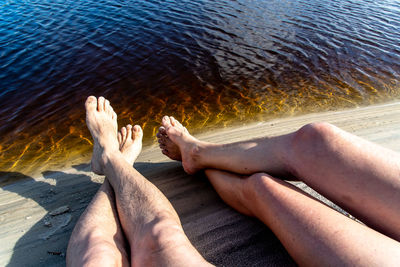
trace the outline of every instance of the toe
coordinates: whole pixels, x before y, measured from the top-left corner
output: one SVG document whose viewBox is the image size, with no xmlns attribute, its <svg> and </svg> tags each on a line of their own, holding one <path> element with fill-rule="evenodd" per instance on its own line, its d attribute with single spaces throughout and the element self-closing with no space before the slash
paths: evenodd
<svg viewBox="0 0 400 267">
<path fill-rule="evenodd" d="M 165 133 L 158 132 L 156 135 L 158 139 L 165 137 L 168 137 L 166 131 L 165 132 Z"/>
<path fill-rule="evenodd" d="M 132 125 L 128 124 L 126 127 L 127 133 L 127 140 L 131 140 L 132 138 Z"/>
<path fill-rule="evenodd" d="M 179 128 L 183 128 L 182 124 L 177 120 L 174 118 L 174 122 L 175 126 L 178 126 Z"/>
<path fill-rule="evenodd" d="M 121 128 L 122 142 L 125 142 L 127 138 L 127 131 L 126 127 L 123 127 Z"/>
<path fill-rule="evenodd" d="M 175 118 L 171 116 L 170 118 L 171 124 L 172 126 L 176 126 L 176 122 L 177 122 Z"/>
<path fill-rule="evenodd" d="M 111 118 L 114 118 L 114 115 L 115 113 L 112 106 L 111 105 L 109 100 L 106 100 L 105 103 L 105 109 L 108 114 Z"/>
<path fill-rule="evenodd" d="M 141 133 L 142 131 L 141 127 L 139 125 L 135 125 L 134 124 L 133 131 L 137 133 Z"/>
<path fill-rule="evenodd" d="M 135 136 L 135 140 L 137 138 L 142 139 L 143 137 L 143 133 L 142 129 L 139 125 L 135 125 L 133 128 L 133 132 Z"/>
<path fill-rule="evenodd" d="M 85 104 L 86 110 L 88 111 L 92 111 L 96 110 L 97 105 L 97 101 L 96 97 L 92 96 L 89 96 L 86 101 Z"/>
<path fill-rule="evenodd" d="M 169 128 L 171 125 L 172 127 L 170 117 L 166 116 L 164 116 L 162 120 L 162 125 L 163 123 L 164 128 Z"/>
<path fill-rule="evenodd" d="M 168 137 L 164 135 L 161 135 L 159 139 L 158 137 L 158 143 L 163 144 L 164 144 L 168 141 Z"/>
<path fill-rule="evenodd" d="M 159 127 L 159 129 L 158 133 L 162 135 L 166 135 L 166 133 L 167 135 L 166 130 L 164 126 L 160 126 L 162 127 Z"/>
<path fill-rule="evenodd" d="M 104 111 L 105 99 L 104 97 L 100 96 L 98 99 L 98 106 L 97 104 L 98 111 Z"/>
<path fill-rule="evenodd" d="M 110 102 L 109 100 L 105 99 L 104 106 L 104 110 L 108 113 L 110 114 L 111 109 Z"/>
<path fill-rule="evenodd" d="M 173 117 L 171 117 L 171 125 L 175 127 L 182 128 L 182 129 L 184 128 L 182 124 L 177 120 Z"/>
<path fill-rule="evenodd" d="M 117 139 L 118 137 L 118 141 L 121 146 L 122 143 L 122 136 L 120 132 L 118 132 Z"/>
</svg>

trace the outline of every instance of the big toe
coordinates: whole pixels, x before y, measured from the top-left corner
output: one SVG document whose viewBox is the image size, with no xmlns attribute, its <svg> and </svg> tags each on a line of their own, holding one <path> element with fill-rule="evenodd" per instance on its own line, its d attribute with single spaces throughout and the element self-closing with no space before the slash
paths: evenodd
<svg viewBox="0 0 400 267">
<path fill-rule="evenodd" d="M 85 104 L 86 110 L 88 111 L 92 111 L 96 110 L 97 106 L 97 101 L 96 97 L 92 96 L 89 96 L 86 101 Z"/>
<path fill-rule="evenodd" d="M 162 120 L 162 125 L 166 128 L 168 128 L 172 126 L 171 120 L 169 116 L 164 116 Z"/>
</svg>

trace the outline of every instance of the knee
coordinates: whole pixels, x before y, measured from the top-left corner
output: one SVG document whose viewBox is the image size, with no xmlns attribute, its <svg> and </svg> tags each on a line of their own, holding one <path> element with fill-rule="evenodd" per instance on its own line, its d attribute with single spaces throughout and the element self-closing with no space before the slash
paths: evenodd
<svg viewBox="0 0 400 267">
<path fill-rule="evenodd" d="M 269 186 L 270 181 L 275 179 L 277 179 L 265 173 L 255 173 L 247 178 L 246 181 L 244 188 L 244 195 L 247 200 L 256 200 L 253 198 L 257 198 L 258 193 L 262 192 L 266 188 Z"/>
<path fill-rule="evenodd" d="M 335 131 L 336 127 L 333 125 L 329 123 L 323 122 L 319 122 L 317 123 L 313 123 L 307 124 L 302 127 L 297 131 L 296 132 L 295 136 L 299 139 L 306 139 L 304 140 L 311 139 L 318 139 L 326 137 L 331 135 L 335 133 Z"/>
<path fill-rule="evenodd" d="M 245 205 L 250 212 L 244 213 L 251 216 L 259 217 L 258 216 L 263 213 L 264 205 L 265 201 L 265 197 L 276 190 L 276 185 L 283 182 L 279 180 L 281 179 L 276 178 L 265 173 L 256 173 L 246 178 L 246 184 L 245 189 L 243 192 L 243 197 L 245 201 Z"/>
<path fill-rule="evenodd" d="M 323 146 L 329 145 L 335 138 L 338 132 L 338 128 L 333 125 L 328 123 L 323 122 L 321 123 L 314 123 L 308 124 L 304 126 L 294 133 L 293 136 L 291 145 L 293 153 L 299 152 L 303 154 L 305 152 L 311 152 L 310 150 L 317 150 Z"/>
</svg>

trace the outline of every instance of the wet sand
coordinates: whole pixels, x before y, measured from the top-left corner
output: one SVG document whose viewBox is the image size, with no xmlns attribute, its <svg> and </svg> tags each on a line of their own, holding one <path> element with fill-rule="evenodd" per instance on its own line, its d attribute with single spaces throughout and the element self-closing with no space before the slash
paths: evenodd
<svg viewBox="0 0 400 267">
<path fill-rule="evenodd" d="M 77 220 L 103 181 L 103 177 L 91 174 L 89 164 L 78 164 L 70 168 L 49 170 L 33 177 L 16 172 L 0 173 L 0 252 L 0 266 L 36 266 L 40 265 L 53 266 L 65 266 L 65 253 L 69 237 Z M 180 216 L 185 231 L 194 245 L 206 259 L 217 265 L 232 266 L 266 265 L 273 266 L 290 266 L 295 265 L 278 240 L 269 229 L 257 220 L 239 214 L 224 204 L 201 173 L 194 176 L 185 174 L 179 162 L 173 162 L 161 154 L 156 144 L 144 149 L 135 166 L 143 174 L 161 190 L 170 200 Z M 320 113 L 276 120 L 210 132 L 197 136 L 201 139 L 212 142 L 232 142 L 265 135 L 272 136 L 292 132 L 308 122 L 325 121 L 330 122 L 346 130 L 364 138 L 400 152 L 400 102 L 385 104 L 337 112 Z M 297 185 L 321 199 L 317 194 L 303 184 Z M 334 204 L 328 203 L 338 209 Z"/>
</svg>

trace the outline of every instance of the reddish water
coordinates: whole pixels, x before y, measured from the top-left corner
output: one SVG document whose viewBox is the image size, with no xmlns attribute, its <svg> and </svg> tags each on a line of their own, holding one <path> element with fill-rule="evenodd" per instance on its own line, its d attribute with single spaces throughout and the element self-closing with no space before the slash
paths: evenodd
<svg viewBox="0 0 400 267">
<path fill-rule="evenodd" d="M 114 0 L 100 1 L 62 1 L 49 3 L 32 1 L 21 6 L 10 1 L 1 6 L 0 23 L 0 170 L 28 173 L 34 170 L 48 169 L 76 158 L 86 158 L 90 155 L 91 139 L 84 122 L 83 100 L 90 94 L 108 97 L 119 116 L 119 125 L 138 124 L 144 128 L 146 145 L 152 143 L 163 114 L 173 115 L 195 132 L 231 125 L 303 113 L 352 107 L 396 99 L 400 98 L 400 4 L 392 1 L 381 1 L 377 4 L 366 1 L 226 1 L 172 1 L 161 3 L 146 1 L 127 3 Z"/>
</svg>

